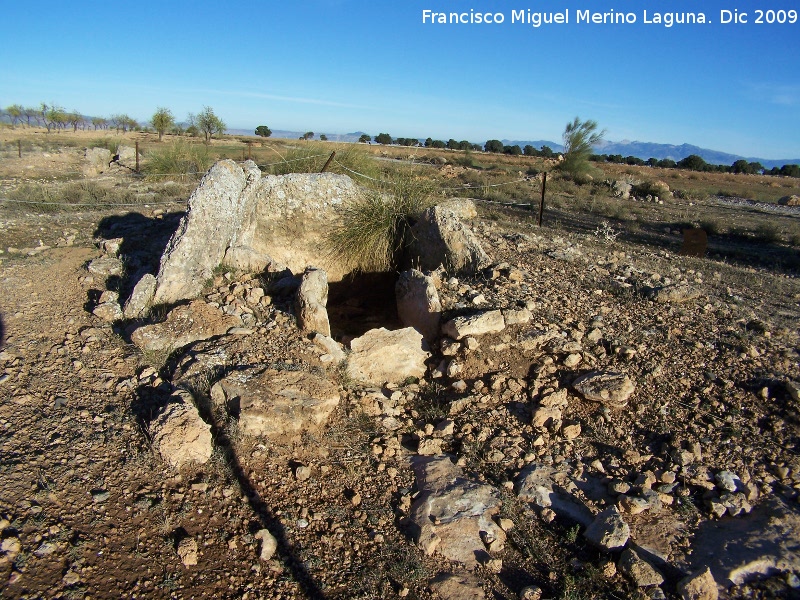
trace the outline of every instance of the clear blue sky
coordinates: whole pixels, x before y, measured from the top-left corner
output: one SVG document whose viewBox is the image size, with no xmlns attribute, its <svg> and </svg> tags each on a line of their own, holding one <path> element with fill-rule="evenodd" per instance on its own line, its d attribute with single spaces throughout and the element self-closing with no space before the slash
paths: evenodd
<svg viewBox="0 0 800 600">
<path fill-rule="evenodd" d="M 232 128 L 253 128 L 261 123 L 277 129 L 338 133 L 360 131 L 482 142 L 489 138 L 559 141 L 565 124 L 575 116 L 598 121 L 609 139 L 695 145 L 745 155 L 773 159 L 800 157 L 800 24 L 754 24 L 755 9 L 800 9 L 800 3 L 781 0 L 772 3 L 669 0 L 538 0 L 525 2 L 476 0 L 320 0 L 233 2 L 72 2 L 43 0 L 34 4 L 6 3 L 2 10 L 3 32 L 0 48 L 0 105 L 55 102 L 67 109 L 100 116 L 123 112 L 146 121 L 158 105 L 170 108 L 179 120 L 208 104 Z M 505 24 L 430 25 L 422 23 L 423 8 L 438 12 L 501 12 Z M 652 20 L 653 12 L 704 12 L 712 24 L 662 26 L 642 23 L 645 9 Z M 570 24 L 534 26 L 511 22 L 512 9 L 548 12 L 570 10 Z M 625 25 L 575 23 L 577 9 L 598 12 L 633 12 L 638 23 Z M 722 8 L 749 12 L 749 24 L 719 24 Z"/>
</svg>

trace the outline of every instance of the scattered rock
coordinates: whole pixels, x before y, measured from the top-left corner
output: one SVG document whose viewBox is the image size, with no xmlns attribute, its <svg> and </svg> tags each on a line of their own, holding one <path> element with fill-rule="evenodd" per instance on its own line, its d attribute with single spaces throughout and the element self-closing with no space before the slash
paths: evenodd
<svg viewBox="0 0 800 600">
<path fill-rule="evenodd" d="M 475 336 L 502 331 L 505 327 L 505 322 L 501 310 L 489 310 L 466 316 L 459 316 L 445 323 L 442 328 L 442 333 L 453 339 L 459 340 L 467 336 Z"/>
<path fill-rule="evenodd" d="M 212 397 L 222 397 L 229 406 L 238 402 L 239 426 L 244 434 L 257 436 L 279 436 L 306 431 L 324 424 L 341 399 L 336 386 L 326 379 L 303 371 L 280 371 L 268 369 L 261 371 L 255 370 L 232 373 L 212 386 Z"/>
<path fill-rule="evenodd" d="M 484 600 L 486 596 L 482 588 L 480 580 L 470 574 L 464 573 L 447 573 L 438 575 L 437 577 L 430 581 L 430 588 L 443 600 Z"/>
<path fill-rule="evenodd" d="M 148 325 L 136 329 L 131 336 L 131 341 L 143 351 L 175 350 L 197 341 L 225 334 L 232 327 L 241 326 L 241 319 L 235 316 L 222 314 L 219 310 L 200 300 L 195 300 L 188 305 L 175 307 L 167 316 L 165 322 Z"/>
<path fill-rule="evenodd" d="M 266 529 L 262 529 L 253 535 L 254 539 L 261 541 L 261 545 L 259 558 L 262 562 L 266 562 L 270 561 L 277 551 L 278 545 L 277 539 Z"/>
<path fill-rule="evenodd" d="M 424 376 L 426 369 L 425 362 L 430 355 L 422 334 L 412 328 L 406 328 L 390 332 L 384 328 L 369 330 L 360 337 L 352 340 L 350 345 L 351 349 L 347 364 L 347 373 L 352 379 L 379 385 L 388 382 L 402 382 L 410 377 L 419 378 Z"/>
<path fill-rule="evenodd" d="M 190 537 L 186 537 L 180 541 L 177 547 L 177 553 L 185 567 L 198 565 L 198 546 L 196 540 Z"/>
<path fill-rule="evenodd" d="M 112 276 L 121 276 L 124 271 L 124 266 L 121 260 L 115 257 L 107 256 L 101 257 L 91 261 L 88 266 L 88 271 L 93 274 L 105 277 Z"/>
<path fill-rule="evenodd" d="M 637 587 L 657 586 L 661 585 L 664 580 L 663 576 L 633 548 L 628 547 L 623 552 L 617 565 L 618 570 L 632 580 Z"/>
<path fill-rule="evenodd" d="M 645 296 L 650 299 L 658 303 L 681 303 L 696 299 L 701 295 L 700 290 L 687 284 L 676 284 L 654 288 L 648 288 L 644 290 Z"/>
<path fill-rule="evenodd" d="M 789 195 L 781 198 L 778 201 L 780 205 L 789 206 L 800 206 L 800 195 Z"/>
<path fill-rule="evenodd" d="M 123 311 L 118 302 L 114 301 L 100 303 L 93 309 L 92 314 L 101 319 L 108 322 L 113 322 L 121 320 L 124 318 Z"/>
<path fill-rule="evenodd" d="M 591 543 L 605 551 L 610 551 L 622 549 L 626 544 L 630 536 L 630 527 L 623 519 L 616 506 L 611 506 L 598 514 L 593 522 L 589 526 L 583 534 Z"/>
<path fill-rule="evenodd" d="M 680 581 L 677 586 L 677 591 L 682 600 L 717 600 L 719 596 L 718 587 L 710 570 L 707 566 L 694 572 Z"/>
<path fill-rule="evenodd" d="M 149 429 L 153 447 L 166 462 L 177 469 L 193 463 L 203 464 L 209 460 L 213 450 L 210 426 L 201 419 L 190 393 L 184 390 L 177 390 L 166 405 L 149 425 Z"/>
<path fill-rule="evenodd" d="M 412 460 L 412 467 L 416 477 L 419 494 L 410 511 L 410 520 L 414 541 L 428 554 L 438 551 L 448 559 L 462 562 L 472 569 L 483 559 L 489 559 L 486 544 L 501 547 L 506 535 L 491 519 L 499 510 L 501 502 L 498 491 L 493 487 L 465 479 L 460 468 L 453 464 L 447 455 L 434 457 L 417 457 Z"/>
<path fill-rule="evenodd" d="M 635 386 L 632 380 L 626 375 L 622 373 L 597 371 L 589 373 L 578 378 L 573 382 L 572 387 L 588 400 L 599 402 L 611 408 L 621 409 L 626 406 L 629 398 L 635 390 Z"/>
</svg>

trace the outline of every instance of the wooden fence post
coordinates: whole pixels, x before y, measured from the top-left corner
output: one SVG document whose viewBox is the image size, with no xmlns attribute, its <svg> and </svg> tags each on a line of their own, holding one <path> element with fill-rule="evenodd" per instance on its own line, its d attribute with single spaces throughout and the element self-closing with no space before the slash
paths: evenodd
<svg viewBox="0 0 800 600">
<path fill-rule="evenodd" d="M 18 156 L 20 159 L 22 155 L 21 152 L 21 139 L 18 139 Z"/>
<path fill-rule="evenodd" d="M 138 174 L 140 168 L 139 161 L 139 143 L 137 140 L 135 143 L 135 170 Z"/>
<path fill-rule="evenodd" d="M 321 173 L 325 172 L 328 167 L 333 160 L 335 156 L 336 152 L 334 151 L 327 160 L 320 172 Z"/>
</svg>

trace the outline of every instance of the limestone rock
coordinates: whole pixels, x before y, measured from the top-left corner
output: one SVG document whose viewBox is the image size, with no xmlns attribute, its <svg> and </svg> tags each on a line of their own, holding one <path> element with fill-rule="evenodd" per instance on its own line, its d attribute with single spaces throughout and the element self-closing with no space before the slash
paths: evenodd
<svg viewBox="0 0 800 600">
<path fill-rule="evenodd" d="M 437 205 L 451 211 L 462 221 L 474 219 L 477 217 L 477 208 L 475 203 L 473 200 L 466 198 L 452 198 L 439 202 Z"/>
<path fill-rule="evenodd" d="M 242 200 L 242 192 L 249 181 L 245 172 L 231 160 L 221 160 L 211 167 L 189 199 L 187 211 L 169 242 L 161 258 L 154 301 L 157 305 L 196 297 L 201 291 L 205 281 L 212 276 L 214 268 L 221 263 L 230 242 L 241 226 L 244 208 Z"/>
<path fill-rule="evenodd" d="M 85 152 L 85 163 L 83 169 L 84 176 L 91 177 L 96 176 L 103 173 L 108 170 L 112 156 L 110 151 L 106 148 L 96 147 L 98 148 L 87 148 Z"/>
<path fill-rule="evenodd" d="M 260 560 L 266 562 L 271 560 L 277 550 L 278 544 L 277 539 L 266 529 L 260 529 L 253 537 L 258 540 L 261 540 L 261 547 L 259 556 Z"/>
<path fill-rule="evenodd" d="M 212 438 L 210 426 L 202 420 L 189 392 L 179 389 L 149 426 L 153 446 L 165 462 L 178 469 L 186 465 L 196 463 L 203 464 L 208 461 L 212 453 Z"/>
<path fill-rule="evenodd" d="M 412 328 L 406 328 L 390 332 L 384 328 L 368 330 L 364 335 L 351 341 L 351 350 L 347 365 L 347 373 L 355 380 L 381 385 L 386 382 L 401 382 L 410 377 L 422 378 L 426 370 L 425 361 L 430 355 L 422 334 Z"/>
<path fill-rule="evenodd" d="M 230 374 L 212 387 L 211 395 L 218 404 L 224 402 L 230 407 L 238 402 L 239 426 L 244 434 L 258 436 L 283 436 L 316 428 L 324 424 L 341 399 L 338 388 L 328 380 L 303 371 L 280 371 L 269 369 L 262 371 L 247 371 Z"/>
<path fill-rule="evenodd" d="M 662 575 L 634 549 L 629 547 L 624 550 L 620 558 L 617 566 L 619 571 L 631 579 L 638 587 L 657 586 L 662 584 L 664 580 Z"/>
<path fill-rule="evenodd" d="M 468 315 L 456 317 L 444 324 L 442 328 L 442 332 L 452 338 L 459 340 L 467 336 L 475 336 L 502 331 L 505 327 L 505 322 L 501 310 L 490 310 Z"/>
<path fill-rule="evenodd" d="M 666 286 L 654 288 L 648 288 L 644 290 L 645 296 L 658 303 L 683 303 L 697 298 L 701 295 L 700 290 L 687 284 L 674 284 Z"/>
<path fill-rule="evenodd" d="M 402 272 L 395 286 L 398 316 L 405 327 L 412 327 L 421 333 L 427 342 L 431 343 L 438 337 L 442 308 L 432 277 L 426 276 L 420 271 L 413 269 Z"/>
<path fill-rule="evenodd" d="M 312 340 L 319 348 L 323 349 L 327 353 L 322 357 L 329 356 L 331 362 L 338 364 L 346 358 L 346 355 L 339 343 L 330 337 L 317 333 L 313 335 Z"/>
<path fill-rule="evenodd" d="M 530 503 L 540 509 L 550 509 L 561 515 L 566 516 L 584 526 L 589 526 L 595 519 L 592 513 L 582 500 L 572 494 L 567 490 L 574 490 L 580 485 L 586 495 L 590 497 L 600 493 L 599 488 L 602 484 L 599 478 L 597 482 L 587 479 L 577 481 L 566 473 L 560 472 L 556 469 L 542 464 L 532 463 L 521 472 L 516 482 L 517 494 L 520 499 Z"/>
<path fill-rule="evenodd" d="M 323 269 L 309 267 L 304 271 L 295 299 L 296 314 L 299 328 L 303 331 L 319 333 L 329 338 L 331 333 L 327 310 L 328 289 L 327 274 Z"/>
<path fill-rule="evenodd" d="M 115 301 L 108 301 L 97 305 L 92 312 L 94 315 L 108 322 L 115 322 L 123 319 L 124 315 L 119 303 Z"/>
<path fill-rule="evenodd" d="M 430 588 L 443 600 L 484 600 L 486 596 L 483 590 L 479 579 L 467 573 L 444 573 L 439 575 L 430 582 Z"/>
<path fill-rule="evenodd" d="M 124 306 L 124 317 L 128 319 L 136 319 L 145 317 L 151 304 L 155 292 L 156 284 L 156 279 L 154 275 L 147 273 L 136 283 L 130 296 Z"/>
<path fill-rule="evenodd" d="M 623 548 L 627 542 L 630 536 L 630 527 L 623 519 L 616 506 L 611 506 L 598 514 L 593 522 L 584 532 L 584 536 L 592 543 L 603 550 L 608 551 L 617 550 Z"/>
<path fill-rule="evenodd" d="M 710 570 L 707 566 L 694 572 L 680 581 L 677 586 L 677 591 L 682 600 L 718 600 L 719 594 L 718 587 Z"/>
<path fill-rule="evenodd" d="M 437 551 L 450 560 L 460 561 L 471 568 L 490 557 L 486 549 L 486 544 L 500 548 L 505 540 L 505 533 L 491 519 L 499 510 L 501 502 L 498 491 L 491 486 L 466 479 L 461 470 L 445 454 L 434 457 L 415 457 L 411 462 L 420 492 L 410 511 L 410 521 L 414 541 L 430 553 Z"/>
<path fill-rule="evenodd" d="M 196 540 L 190 537 L 186 537 L 180 541 L 177 547 L 177 553 L 182 562 L 186 567 L 198 565 L 198 546 Z"/>
<path fill-rule="evenodd" d="M 435 271 L 441 264 L 447 269 L 457 272 L 476 273 L 491 262 L 475 236 L 461 221 L 456 211 L 444 206 L 435 206 L 424 211 L 418 220 L 411 228 L 412 241 L 409 251 L 410 262 L 424 271 Z"/>
<path fill-rule="evenodd" d="M 179 306 L 171 311 L 164 322 L 144 326 L 137 329 L 131 335 L 132 342 L 142 350 L 154 351 L 178 349 L 196 341 L 208 339 L 215 336 L 223 335 L 232 327 L 240 326 L 242 321 L 239 317 L 224 315 L 217 309 L 202 301 L 196 300 L 185 306 Z"/>
<path fill-rule="evenodd" d="M 635 386 L 632 380 L 626 375 L 622 373 L 598 371 L 589 373 L 578 378 L 573 382 L 572 387 L 588 400 L 599 402 L 611 408 L 624 408 L 627 404 L 629 398 L 635 390 Z"/>
<path fill-rule="evenodd" d="M 124 266 L 121 260 L 115 257 L 108 256 L 104 256 L 91 261 L 88 266 L 88 271 L 94 275 L 107 276 L 121 276 L 124 271 Z"/>
</svg>

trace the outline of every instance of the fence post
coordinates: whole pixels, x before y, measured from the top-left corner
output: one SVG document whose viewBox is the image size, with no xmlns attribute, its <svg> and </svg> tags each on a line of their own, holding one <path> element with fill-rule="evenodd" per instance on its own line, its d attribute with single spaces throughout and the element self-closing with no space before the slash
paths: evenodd
<svg viewBox="0 0 800 600">
<path fill-rule="evenodd" d="M 252 160 L 252 142 L 248 141 L 247 143 L 248 151 L 248 157 L 247 155 L 248 160 Z"/>
<path fill-rule="evenodd" d="M 21 139 L 18 139 L 18 157 L 21 158 Z"/>
<path fill-rule="evenodd" d="M 333 160 L 335 156 L 336 152 L 334 151 L 333 151 L 323 167 L 320 172 L 321 173 L 325 172 L 328 167 Z"/>
<path fill-rule="evenodd" d="M 542 225 L 542 221 L 545 199 L 546 182 L 547 176 L 546 170 L 543 174 L 542 183 L 541 198 L 538 217 L 538 226 L 541 227 Z"/>
<path fill-rule="evenodd" d="M 138 174 L 140 165 L 139 164 L 139 143 L 137 140 L 135 143 L 135 170 Z"/>
</svg>

